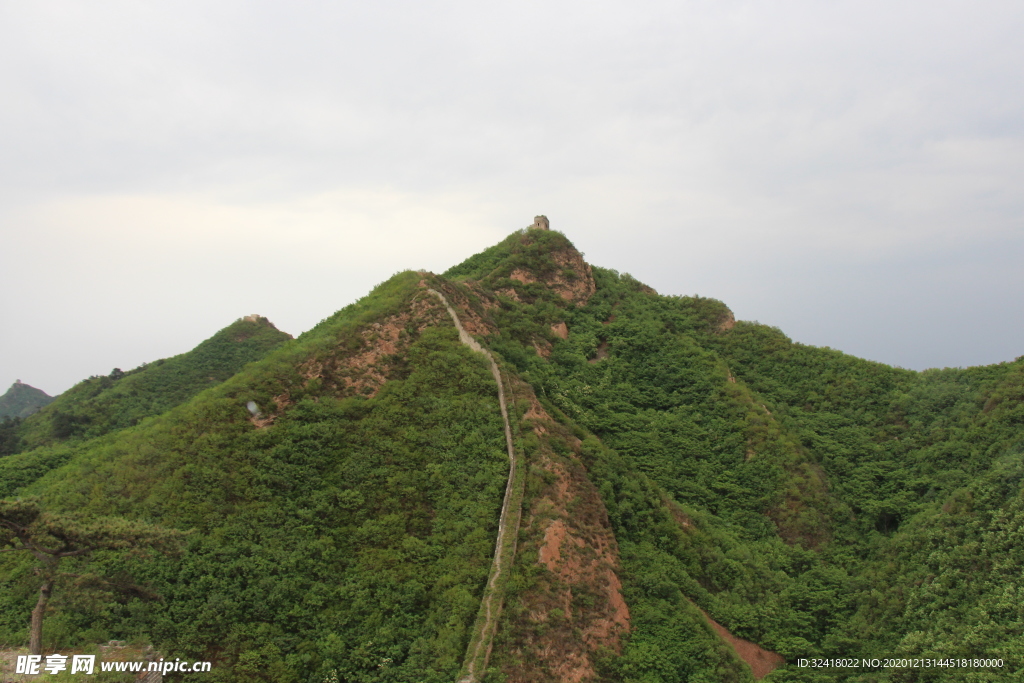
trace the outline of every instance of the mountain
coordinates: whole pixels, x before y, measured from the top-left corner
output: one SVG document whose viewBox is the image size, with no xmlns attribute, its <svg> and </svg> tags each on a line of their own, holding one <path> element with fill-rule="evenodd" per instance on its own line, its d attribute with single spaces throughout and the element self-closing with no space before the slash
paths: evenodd
<svg viewBox="0 0 1024 683">
<path fill-rule="evenodd" d="M 51 402 L 55 399 L 40 390 L 16 380 L 0 399 L 0 418 L 26 418 Z"/>
<path fill-rule="evenodd" d="M 292 336 L 278 330 L 265 317 L 250 315 L 236 321 L 190 351 L 171 358 L 158 360 L 126 372 L 116 368 L 108 375 L 91 377 L 75 385 L 26 422 L 20 430 L 25 450 L 74 438 L 89 438 L 134 425 L 147 417 L 158 415 L 231 377 L 247 364 L 263 357 Z"/>
<path fill-rule="evenodd" d="M 55 398 L 47 407 L 23 420 L 0 423 L 0 456 L 9 456 L 0 460 L 0 496 L 6 495 L 71 458 L 81 442 L 93 444 L 96 438 L 133 426 L 148 418 L 162 414 L 231 377 L 248 364 L 264 357 L 291 337 L 278 329 L 263 316 L 250 315 L 236 321 L 187 352 L 171 358 L 158 360 L 126 372 L 115 368 L 109 375 L 89 377 Z"/>
<path fill-rule="evenodd" d="M 66 581 L 53 592 L 43 642 L 68 649 L 118 638 L 151 644 L 169 656 L 214 662 L 209 681 L 574 681 L 1010 681 L 1024 672 L 1024 496 L 1024 359 L 987 367 L 912 372 L 793 342 L 776 328 L 740 321 L 714 298 L 662 296 L 631 276 L 589 265 L 566 237 L 537 223 L 443 273 L 405 272 L 207 390 L 184 398 L 132 426 L 87 393 L 47 410 L 99 417 L 62 441 L 38 425 L 36 447 L 0 460 L 2 495 L 37 496 L 51 511 L 91 518 L 124 517 L 189 531 L 186 553 L 109 553 L 70 562 L 68 573 L 132 578 L 145 591 L 87 593 Z M 0 642 L 25 643 L 27 619 L 39 595 L 30 555 L 0 554 Z M 857 658 L 857 667 L 801 666 L 801 660 Z"/>
</svg>

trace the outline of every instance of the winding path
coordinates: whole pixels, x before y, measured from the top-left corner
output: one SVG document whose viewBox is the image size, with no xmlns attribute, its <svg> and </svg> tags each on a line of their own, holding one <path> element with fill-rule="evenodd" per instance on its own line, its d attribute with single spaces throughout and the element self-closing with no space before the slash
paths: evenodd
<svg viewBox="0 0 1024 683">
<path fill-rule="evenodd" d="M 520 498 L 516 493 L 517 460 L 513 442 L 504 389 L 499 368 L 491 353 L 481 346 L 464 328 L 455 310 L 441 292 L 428 287 L 429 292 L 437 297 L 446 308 L 458 331 L 461 342 L 476 352 L 483 354 L 489 362 L 491 372 L 497 384 L 500 410 L 503 421 L 509 462 L 509 473 L 500 515 L 494 556 L 487 585 L 482 599 L 481 612 L 474 627 L 462 668 L 464 673 L 457 683 L 479 683 L 480 673 L 487 668 L 501 605 L 502 591 L 497 587 L 508 563 L 514 558 L 521 513 L 521 499 L 517 506 L 512 502 Z"/>
</svg>

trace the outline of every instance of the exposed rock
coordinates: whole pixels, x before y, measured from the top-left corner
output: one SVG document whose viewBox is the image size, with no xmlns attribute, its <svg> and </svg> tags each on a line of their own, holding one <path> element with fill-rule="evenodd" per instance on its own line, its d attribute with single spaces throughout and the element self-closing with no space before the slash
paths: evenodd
<svg viewBox="0 0 1024 683">
<path fill-rule="evenodd" d="M 591 266 L 585 262 L 582 255 L 575 249 L 566 249 L 552 252 L 551 256 L 560 269 L 551 277 L 546 279 L 546 283 L 564 299 L 574 303 L 578 306 L 583 306 L 596 291 L 596 284 L 593 277 Z"/>
</svg>

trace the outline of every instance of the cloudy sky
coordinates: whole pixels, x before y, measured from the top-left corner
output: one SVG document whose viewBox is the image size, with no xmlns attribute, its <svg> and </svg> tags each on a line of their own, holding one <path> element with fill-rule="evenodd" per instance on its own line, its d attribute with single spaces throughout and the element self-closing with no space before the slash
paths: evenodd
<svg viewBox="0 0 1024 683">
<path fill-rule="evenodd" d="M 240 316 L 257 312 L 296 335 L 401 269 L 444 270 L 545 213 L 595 264 L 631 273 L 663 293 L 711 296 L 725 301 L 739 317 L 778 326 L 794 339 L 913 369 L 1010 361 L 1024 353 L 1024 8 L 1019 1 L 610 1 L 483 3 L 464 0 L 416 2 L 0 1 L 0 267 L 6 286 L 0 309 L 0 391 L 18 378 L 55 395 L 85 377 L 183 352 Z"/>
</svg>

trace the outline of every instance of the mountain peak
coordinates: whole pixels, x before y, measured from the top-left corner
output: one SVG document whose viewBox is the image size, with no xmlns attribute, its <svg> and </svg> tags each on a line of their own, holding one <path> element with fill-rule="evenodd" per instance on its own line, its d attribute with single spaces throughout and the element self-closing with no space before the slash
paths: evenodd
<svg viewBox="0 0 1024 683">
<path fill-rule="evenodd" d="M 591 266 L 584 260 L 582 254 L 566 239 L 564 246 L 551 245 L 555 247 L 549 250 L 543 248 L 549 245 L 544 243 L 536 244 L 542 249 L 537 249 L 531 255 L 548 257 L 535 259 L 522 259 L 508 272 L 508 278 L 526 285 L 540 282 L 567 302 L 580 306 L 585 305 L 596 289 Z M 523 255 L 530 254 L 530 250 L 526 249 Z M 525 236 L 534 238 L 534 233 Z"/>
<path fill-rule="evenodd" d="M 500 243 L 468 259 L 445 273 L 446 277 L 479 282 L 483 287 L 516 300 L 541 296 L 545 290 L 553 293 L 566 302 L 581 306 L 595 293 L 596 287 L 591 267 L 567 237 L 560 232 L 549 230 L 549 220 L 544 216 L 536 216 L 534 224 L 523 230 L 513 233 Z M 538 284 L 543 287 L 529 287 Z"/>
</svg>

